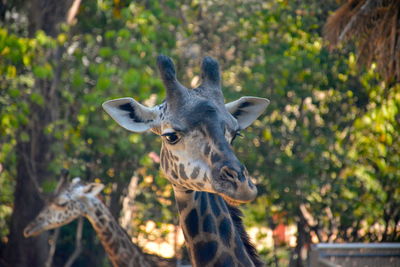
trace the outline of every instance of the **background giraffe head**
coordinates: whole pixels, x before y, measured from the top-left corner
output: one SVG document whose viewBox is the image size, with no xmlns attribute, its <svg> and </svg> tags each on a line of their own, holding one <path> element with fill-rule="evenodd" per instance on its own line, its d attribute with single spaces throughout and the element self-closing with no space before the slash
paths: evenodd
<svg viewBox="0 0 400 267">
<path fill-rule="evenodd" d="M 209 57 L 204 58 L 202 64 L 202 84 L 195 89 L 189 90 L 177 80 L 175 68 L 172 60 L 168 57 L 162 55 L 157 58 L 158 67 L 167 91 L 165 101 L 160 105 L 153 107 L 147 107 L 130 98 L 122 98 L 108 101 L 103 104 L 105 111 L 120 125 L 129 131 L 140 132 L 150 130 L 161 136 L 163 141 L 161 151 L 161 167 L 175 187 L 175 189 L 205 191 L 222 195 L 229 203 L 241 203 L 251 201 L 257 196 L 257 190 L 245 167 L 237 158 L 232 150 L 231 145 L 236 136 L 262 114 L 269 103 L 267 99 L 255 97 L 243 97 L 235 101 L 225 104 L 221 87 L 220 71 L 217 61 Z"/>
<path fill-rule="evenodd" d="M 24 229 L 24 236 L 28 237 L 37 235 L 44 231 L 56 228 L 65 225 L 80 216 L 84 216 L 87 212 L 87 205 L 91 198 L 97 197 L 97 194 L 102 191 L 105 185 L 98 183 L 91 183 L 83 184 L 80 180 L 80 178 L 74 178 L 70 183 L 64 178 L 57 188 L 53 196 L 48 199 L 46 205 L 33 221 Z"/>
</svg>

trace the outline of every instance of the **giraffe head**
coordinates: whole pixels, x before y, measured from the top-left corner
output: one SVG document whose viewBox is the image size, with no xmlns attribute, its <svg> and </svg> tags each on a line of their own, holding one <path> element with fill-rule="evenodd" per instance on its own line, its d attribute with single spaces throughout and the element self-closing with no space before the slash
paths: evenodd
<svg viewBox="0 0 400 267">
<path fill-rule="evenodd" d="M 130 98 L 122 98 L 108 101 L 102 104 L 105 110 L 121 127 L 134 132 L 143 132 L 149 130 L 161 136 L 162 140 L 161 157 L 161 167 L 175 187 L 184 190 L 204 191 L 218 194 L 225 198 L 229 203 L 236 204 L 251 201 L 257 196 L 257 190 L 245 167 L 237 158 L 232 149 L 232 143 L 236 136 L 262 114 L 269 103 L 267 99 L 255 97 L 243 97 L 235 101 L 225 104 L 221 86 L 219 67 L 218 62 L 208 56 L 204 58 L 202 64 L 202 84 L 196 88 L 189 90 L 177 80 L 175 68 L 171 59 L 162 55 L 157 58 L 158 67 L 166 89 L 166 100 L 161 104 L 154 107 L 147 107 Z"/>
<path fill-rule="evenodd" d="M 98 183 L 91 183 L 83 184 L 80 180 L 80 178 L 74 178 L 71 183 L 64 180 L 60 183 L 53 196 L 49 198 L 45 206 L 36 218 L 25 227 L 23 236 L 28 237 L 37 235 L 47 230 L 53 229 L 67 224 L 80 216 L 84 216 L 87 212 L 87 206 L 91 198 L 95 198 L 99 192 L 101 192 L 105 185 Z"/>
</svg>

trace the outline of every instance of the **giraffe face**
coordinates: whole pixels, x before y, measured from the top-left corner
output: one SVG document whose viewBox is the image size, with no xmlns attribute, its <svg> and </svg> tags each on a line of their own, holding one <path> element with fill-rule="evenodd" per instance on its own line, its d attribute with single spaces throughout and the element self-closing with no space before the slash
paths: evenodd
<svg viewBox="0 0 400 267">
<path fill-rule="evenodd" d="M 240 126 L 236 119 L 230 114 L 224 106 L 220 107 L 213 102 L 193 94 L 190 103 L 175 112 L 171 111 L 171 116 L 164 117 L 161 123 L 160 134 L 163 142 L 161 150 L 161 167 L 166 174 L 168 179 L 175 185 L 186 190 L 205 191 L 222 195 L 225 199 L 231 202 L 245 202 L 253 200 L 257 194 L 257 190 L 250 178 L 246 169 L 236 157 L 232 150 L 231 144 L 240 131 Z"/>
<path fill-rule="evenodd" d="M 79 178 L 75 178 L 69 186 L 60 190 L 53 198 L 49 199 L 46 205 L 33 221 L 24 229 L 24 236 L 26 237 L 35 236 L 47 230 L 53 229 L 61 226 L 67 224 L 78 217 L 84 215 L 86 211 L 85 204 L 88 200 L 88 198 L 93 197 L 104 187 L 100 184 L 92 184 L 84 185 L 80 183 Z"/>
<path fill-rule="evenodd" d="M 245 128 L 251 124 L 265 109 L 270 102 L 266 99 L 254 97 L 243 97 L 230 103 L 224 104 L 222 92 L 219 87 L 219 74 L 218 63 L 210 58 L 204 58 L 203 63 L 203 84 L 192 90 L 188 90 L 176 80 L 174 67 L 172 61 L 168 58 L 161 56 L 157 60 L 167 91 L 166 101 L 158 106 L 151 108 L 146 107 L 130 98 L 123 98 L 104 102 L 103 107 L 107 113 L 123 127 L 131 131 L 138 132 L 150 130 L 162 137 L 161 159 L 161 167 L 169 179 L 178 189 L 204 191 L 219 194 L 231 204 L 243 203 L 251 201 L 256 197 L 257 191 L 245 167 L 236 157 L 231 146 L 233 139 Z"/>
</svg>

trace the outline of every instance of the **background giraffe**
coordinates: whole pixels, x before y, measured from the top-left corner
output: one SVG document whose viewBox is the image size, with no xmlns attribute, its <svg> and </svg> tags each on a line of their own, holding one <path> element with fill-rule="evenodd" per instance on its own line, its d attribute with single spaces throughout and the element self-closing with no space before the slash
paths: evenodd
<svg viewBox="0 0 400 267">
<path fill-rule="evenodd" d="M 146 255 L 138 246 L 132 243 L 131 239 L 117 222 L 108 209 L 97 196 L 102 190 L 105 185 L 98 183 L 82 183 L 79 178 L 74 178 L 71 184 L 65 180 L 62 184 L 56 191 L 53 197 L 49 199 L 48 203 L 33 221 L 24 229 L 24 236 L 27 237 L 37 235 L 44 231 L 62 226 L 69 223 L 80 216 L 84 216 L 90 221 L 107 253 L 110 260 L 115 267 L 126 266 L 176 266 L 172 261 L 158 259 L 154 256 L 150 259 L 150 255 Z"/>
<path fill-rule="evenodd" d="M 257 190 L 246 169 L 236 157 L 232 150 L 231 144 L 237 135 L 254 121 L 265 109 L 269 103 L 268 99 L 253 97 L 243 97 L 233 102 L 224 104 L 218 63 L 210 57 L 205 57 L 202 64 L 202 84 L 191 91 L 178 82 L 172 59 L 162 55 L 156 60 L 165 86 L 167 90 L 166 99 L 162 104 L 151 108 L 142 105 L 131 98 L 123 98 L 104 102 L 103 107 L 107 113 L 123 127 L 131 131 L 138 132 L 150 130 L 162 137 L 161 166 L 168 179 L 172 182 L 180 215 L 180 223 L 183 229 L 193 264 L 197 266 L 229 266 L 240 265 L 257 266 L 262 264 L 259 259 L 244 230 L 238 209 L 228 205 L 227 202 L 232 205 L 253 201 L 257 194 Z"/>
</svg>

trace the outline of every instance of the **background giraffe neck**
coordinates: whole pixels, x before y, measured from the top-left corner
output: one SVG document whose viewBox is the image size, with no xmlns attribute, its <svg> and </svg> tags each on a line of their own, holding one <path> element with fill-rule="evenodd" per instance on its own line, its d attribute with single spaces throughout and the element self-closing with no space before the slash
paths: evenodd
<svg viewBox="0 0 400 267">
<path fill-rule="evenodd" d="M 141 250 L 140 248 L 133 244 L 130 238 L 127 234 L 114 218 L 108 209 L 98 198 L 88 200 L 88 206 L 86 216 L 91 223 L 95 230 L 113 265 L 114 266 L 154 266 L 154 264 L 147 259 L 145 254 Z"/>
<path fill-rule="evenodd" d="M 191 257 L 193 266 L 234 266 L 234 263 L 239 262 L 246 267 L 255 266 L 264 266 L 260 260 L 255 249 L 250 242 L 242 224 L 240 209 L 228 206 L 224 200 L 219 196 L 212 193 L 187 190 L 186 191 L 175 188 L 175 195 L 180 215 L 180 224 L 183 230 L 185 236 L 185 240 Z"/>
</svg>

